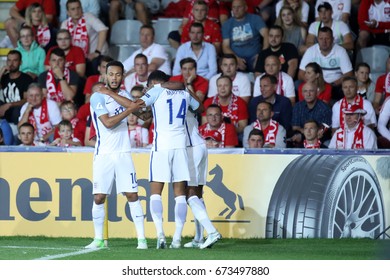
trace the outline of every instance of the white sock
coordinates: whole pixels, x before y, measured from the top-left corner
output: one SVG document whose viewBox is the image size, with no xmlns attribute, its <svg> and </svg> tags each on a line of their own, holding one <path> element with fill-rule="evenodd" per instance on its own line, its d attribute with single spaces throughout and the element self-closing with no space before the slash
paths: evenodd
<svg viewBox="0 0 390 280">
<path fill-rule="evenodd" d="M 180 242 L 183 229 L 185 221 L 186 221 L 187 209 L 187 204 L 185 195 L 183 195 L 175 197 L 175 206 L 174 210 L 175 216 L 175 223 L 176 227 L 175 232 L 173 236 L 173 241 Z"/>
<path fill-rule="evenodd" d="M 163 212 L 163 208 L 161 196 L 157 194 L 155 194 L 150 196 L 150 210 L 152 217 L 154 223 L 156 228 L 157 234 L 157 236 L 164 235 L 163 226 L 163 217 L 162 219 Z"/>
<path fill-rule="evenodd" d="M 193 196 L 188 199 L 188 203 L 194 215 L 194 216 L 205 229 L 208 234 L 212 233 L 216 231 L 216 229 L 212 224 L 207 214 L 206 209 L 204 205 L 200 199 L 196 196 Z M 198 241 L 201 239 L 194 239 Z M 199 235 L 202 236 L 202 233 Z"/>
<path fill-rule="evenodd" d="M 141 204 L 139 200 L 132 202 L 128 202 L 130 209 L 130 214 L 135 225 L 136 230 L 138 238 L 139 239 L 145 239 L 144 226 L 144 215 L 143 210 Z"/>
<path fill-rule="evenodd" d="M 99 205 L 94 202 L 93 201 L 92 214 L 94 226 L 95 235 L 95 239 L 98 239 L 103 240 L 103 228 L 105 216 L 105 211 L 104 204 L 99 204 Z"/>
</svg>

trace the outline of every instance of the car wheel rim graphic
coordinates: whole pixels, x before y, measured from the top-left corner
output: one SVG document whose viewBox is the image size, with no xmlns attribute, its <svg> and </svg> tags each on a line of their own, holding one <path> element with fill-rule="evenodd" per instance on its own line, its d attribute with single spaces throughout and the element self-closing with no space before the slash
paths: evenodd
<svg viewBox="0 0 390 280">
<path fill-rule="evenodd" d="M 383 207 L 380 193 L 373 178 L 364 171 L 360 170 L 355 172 L 348 177 L 341 188 L 336 201 L 336 205 L 333 218 L 329 219 L 332 223 L 329 228 L 332 230 L 329 237 L 338 238 L 362 237 L 373 238 L 384 223 Z"/>
</svg>

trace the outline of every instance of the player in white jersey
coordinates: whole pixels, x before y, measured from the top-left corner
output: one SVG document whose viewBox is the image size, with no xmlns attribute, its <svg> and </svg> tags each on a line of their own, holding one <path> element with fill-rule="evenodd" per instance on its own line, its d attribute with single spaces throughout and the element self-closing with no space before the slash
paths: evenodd
<svg viewBox="0 0 390 280">
<path fill-rule="evenodd" d="M 163 221 L 162 217 L 163 209 L 161 195 L 165 182 L 172 182 L 174 191 L 175 201 L 175 220 L 176 228 L 170 248 L 176 249 L 181 247 L 181 235 L 186 217 L 187 210 L 185 186 L 187 182 L 190 178 L 186 148 L 186 139 L 185 122 L 188 106 L 195 110 L 199 109 L 203 111 L 203 105 L 193 98 L 188 91 L 182 90 L 171 90 L 161 87 L 161 83 L 168 81 L 168 76 L 162 71 L 156 70 L 149 75 L 148 82 L 149 86 L 154 85 L 145 94 L 141 99 L 145 101 L 145 106 L 152 106 L 154 126 L 154 137 L 150 157 L 150 169 L 149 178 L 151 189 L 150 205 L 151 213 L 157 232 L 157 249 L 162 249 L 166 247 L 166 241 L 163 229 Z"/>
<path fill-rule="evenodd" d="M 206 183 L 207 179 L 208 161 L 208 151 L 204 140 L 199 131 L 199 125 L 196 114 L 193 110 L 189 109 L 186 116 L 186 138 L 187 152 L 190 175 L 190 179 L 187 183 L 187 202 L 193 212 L 195 219 L 195 238 L 190 242 L 184 244 L 184 247 L 189 248 L 198 248 L 202 249 L 210 247 L 222 238 L 220 234 L 212 224 L 208 216 L 202 196 L 203 194 L 203 187 Z M 203 229 L 206 229 L 208 236 L 205 242 L 203 239 Z M 165 87 L 172 89 L 177 89 L 176 85 L 165 85 Z"/>
<path fill-rule="evenodd" d="M 91 115 L 96 131 L 97 137 L 94 156 L 93 167 L 93 188 L 94 200 L 92 212 L 95 234 L 94 242 L 85 247 L 89 249 L 96 249 L 104 247 L 103 236 L 103 225 L 105 216 L 104 203 L 107 195 L 111 194 L 114 181 L 115 180 L 117 192 L 124 194 L 127 198 L 130 209 L 131 216 L 135 225 L 138 237 L 138 245 L 137 249 L 147 249 L 147 245 L 144 233 L 144 216 L 142 207 L 138 197 L 138 190 L 136 174 L 130 152 L 131 146 L 128 134 L 127 121 L 128 115 L 145 105 L 143 101 L 131 102 L 129 93 L 120 89 L 123 78 L 124 69 L 122 63 L 118 61 L 108 62 L 106 70 L 107 81 L 106 88 L 102 88 L 91 96 L 90 103 Z"/>
</svg>

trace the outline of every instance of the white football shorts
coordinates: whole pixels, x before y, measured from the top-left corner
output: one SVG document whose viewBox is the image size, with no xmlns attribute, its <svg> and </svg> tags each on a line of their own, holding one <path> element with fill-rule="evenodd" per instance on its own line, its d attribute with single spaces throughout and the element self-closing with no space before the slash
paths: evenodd
<svg viewBox="0 0 390 280">
<path fill-rule="evenodd" d="M 194 186 L 205 185 L 207 180 L 208 157 L 207 148 L 205 144 L 195 146 L 187 147 L 188 161 L 189 165 L 190 179 L 188 182 L 188 186 Z"/>
<path fill-rule="evenodd" d="M 126 153 L 119 153 L 105 154 L 95 155 L 93 163 L 93 194 L 99 194 L 97 193 L 107 194 L 111 194 L 113 185 L 115 181 L 117 194 L 126 192 L 131 193 L 138 192 L 138 188 L 135 169 L 130 152 Z"/>
<path fill-rule="evenodd" d="M 185 148 L 181 149 L 175 149 L 155 151 L 151 151 L 150 158 L 149 180 L 156 182 L 177 182 L 188 181 L 190 177 L 189 173 L 188 164 L 188 160 L 187 153 Z"/>
</svg>

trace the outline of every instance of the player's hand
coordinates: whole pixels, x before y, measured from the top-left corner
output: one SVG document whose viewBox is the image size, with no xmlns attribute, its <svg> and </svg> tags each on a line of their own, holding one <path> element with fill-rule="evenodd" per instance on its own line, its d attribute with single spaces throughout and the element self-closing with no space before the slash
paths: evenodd
<svg viewBox="0 0 390 280">
<path fill-rule="evenodd" d="M 137 99 L 134 103 L 136 103 L 141 107 L 145 107 L 145 101 L 141 99 Z"/>
<path fill-rule="evenodd" d="M 57 66 L 54 66 L 52 69 L 52 70 L 56 77 L 61 78 L 65 75 L 64 74 L 62 70 Z"/>
</svg>

